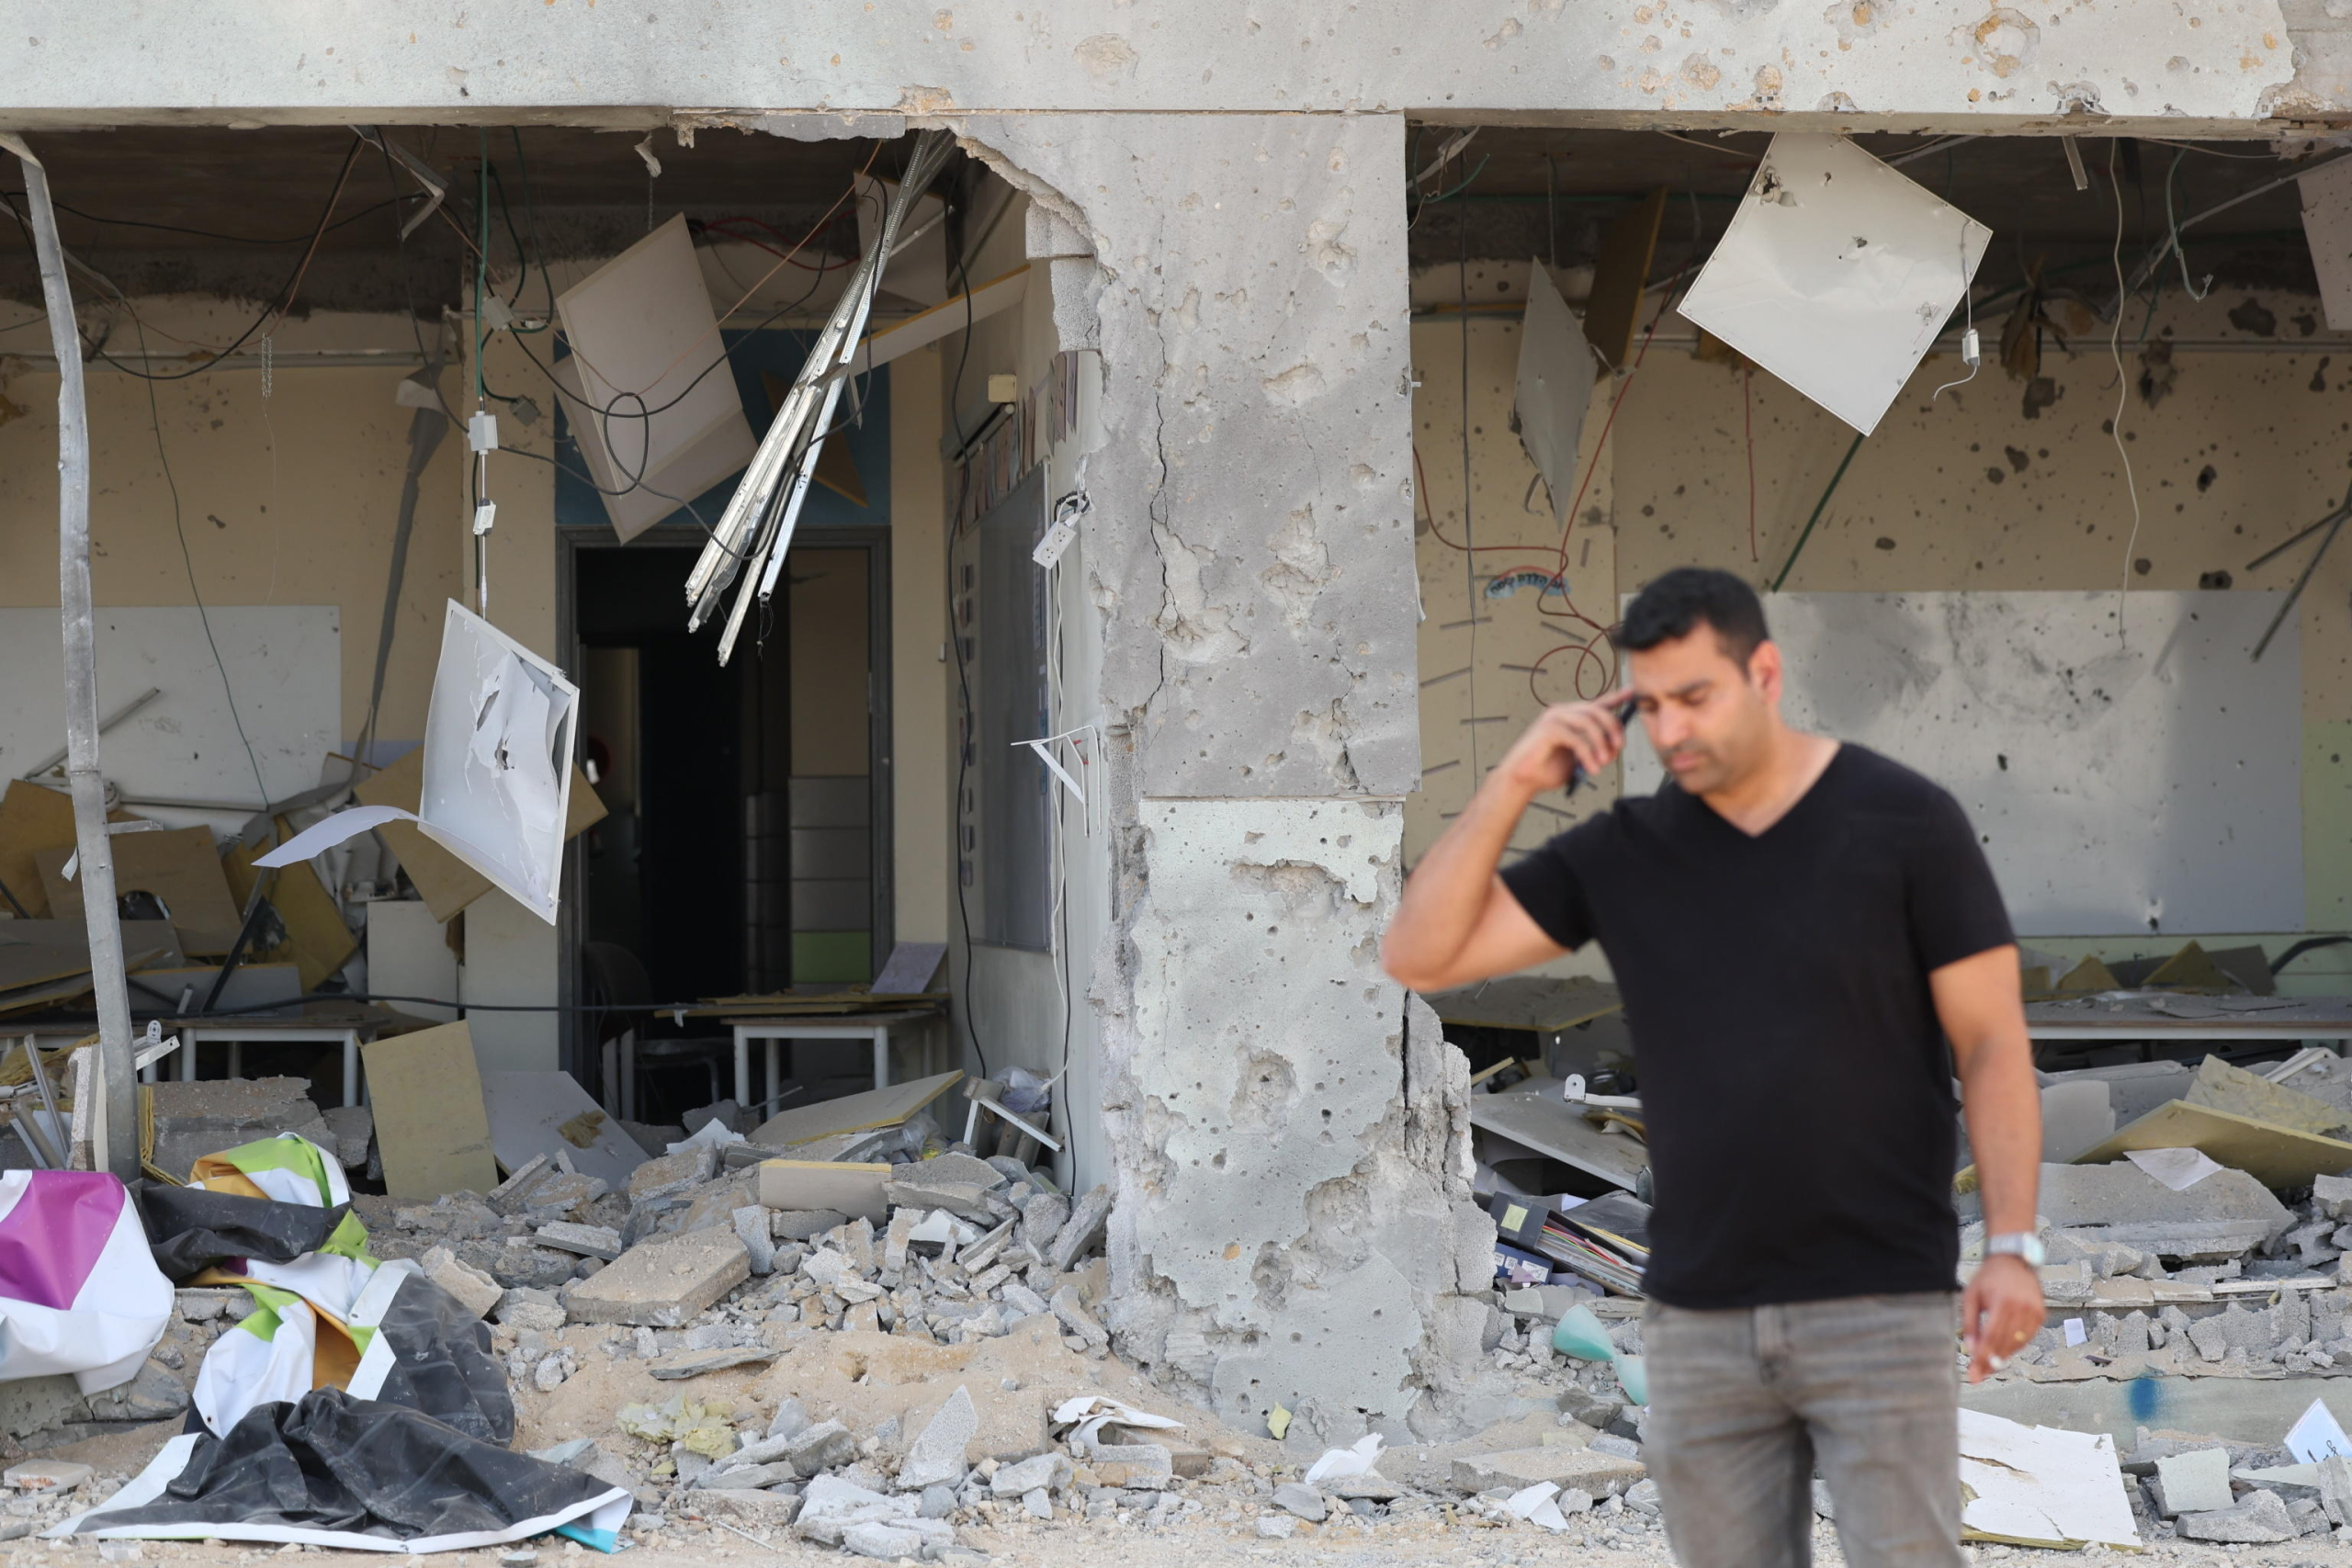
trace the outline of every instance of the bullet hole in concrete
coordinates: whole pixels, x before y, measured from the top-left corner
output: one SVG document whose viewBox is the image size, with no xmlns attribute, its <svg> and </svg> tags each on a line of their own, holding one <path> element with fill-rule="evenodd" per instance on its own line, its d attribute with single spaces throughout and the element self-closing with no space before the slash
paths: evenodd
<svg viewBox="0 0 2352 1568">
<path fill-rule="evenodd" d="M 1890 551 L 1895 548 L 1895 541 L 1892 537 L 1881 536 L 1875 540 L 1875 547 L 1881 550 Z"/>
<path fill-rule="evenodd" d="M 2201 493 L 2209 491 L 2218 476 L 2217 469 L 2213 465 L 2208 464 L 2200 469 L 2196 479 L 2196 488 Z"/>
<path fill-rule="evenodd" d="M 2012 446 L 2005 446 L 2004 453 L 2014 472 L 2022 473 L 2031 462 L 2031 456 L 2022 448 Z"/>
<path fill-rule="evenodd" d="M 2312 378 L 2308 385 L 2308 389 L 2316 392 L 2324 392 L 2327 390 L 2327 385 L 2324 378 L 2325 372 L 2330 363 L 2330 356 L 2323 355 L 2318 362 Z"/>
<path fill-rule="evenodd" d="M 2228 312 L 2228 320 L 2240 330 L 2266 337 L 2275 337 L 2277 329 L 2277 316 L 2250 296 Z"/>
<path fill-rule="evenodd" d="M 2004 482 L 2007 476 L 2005 470 L 1997 466 L 1992 466 L 1985 468 L 1985 476 L 1988 482 L 1997 485 Z"/>
<path fill-rule="evenodd" d="M 2314 335 L 2319 324 L 2317 318 L 2312 311 L 2301 311 L 2290 319 L 2301 335 L 2307 337 Z"/>
<path fill-rule="evenodd" d="M 1643 516 L 1655 516 L 1655 506 L 1650 504 L 1645 504 L 1641 509 Z"/>
<path fill-rule="evenodd" d="M 2152 561 L 2147 558 L 2138 558 L 2133 563 L 2133 569 L 2136 574 L 2145 576 L 2149 574 L 2152 570 Z"/>
<path fill-rule="evenodd" d="M 2201 573 L 2199 580 L 2199 590 L 2216 591 L 2230 589 L 2233 583 L 2233 574 L 2228 570 L 2217 570 Z"/>
<path fill-rule="evenodd" d="M 215 514 L 207 513 L 207 520 L 212 523 L 219 529 L 225 530 L 228 526 L 225 522 Z"/>
</svg>

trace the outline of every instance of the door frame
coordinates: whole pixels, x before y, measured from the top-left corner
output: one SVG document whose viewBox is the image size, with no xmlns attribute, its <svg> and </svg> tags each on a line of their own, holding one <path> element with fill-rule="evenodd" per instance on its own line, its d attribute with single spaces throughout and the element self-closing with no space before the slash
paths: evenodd
<svg viewBox="0 0 2352 1568">
<path fill-rule="evenodd" d="M 891 707 L 890 534 L 887 525 L 801 526 L 794 536 L 797 548 L 862 549 L 867 553 L 869 771 L 872 858 L 872 962 L 882 964 L 895 942 L 895 841 Z M 580 1083 L 593 1085 L 601 1070 L 577 1010 L 584 998 L 578 953 L 584 935 L 585 834 L 565 845 L 563 874 L 567 896 L 559 900 L 558 993 L 566 1005 L 559 1016 L 560 1061 Z M 556 538 L 556 641 L 562 667 L 571 675 L 582 669 L 584 647 L 578 635 L 577 594 L 580 553 L 628 547 L 605 526 L 558 525 Z M 699 548 L 707 536 L 691 523 L 665 522 L 650 527 L 632 540 L 660 547 Z M 584 736 L 575 735 L 575 763 L 583 753 Z"/>
</svg>

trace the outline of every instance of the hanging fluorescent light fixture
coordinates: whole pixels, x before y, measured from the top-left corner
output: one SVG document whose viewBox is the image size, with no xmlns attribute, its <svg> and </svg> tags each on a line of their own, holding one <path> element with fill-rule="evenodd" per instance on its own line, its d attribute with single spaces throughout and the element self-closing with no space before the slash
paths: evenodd
<svg viewBox="0 0 2352 1568">
<path fill-rule="evenodd" d="M 718 643 L 718 663 L 727 664 L 754 598 L 764 606 L 772 598 L 844 382 L 851 374 L 883 274 L 900 240 L 908 217 L 947 161 L 956 145 L 949 132 L 927 131 L 920 137 L 902 179 L 890 195 L 877 237 L 863 256 L 687 580 L 690 633 L 710 619 L 729 586 L 741 581 Z"/>
</svg>

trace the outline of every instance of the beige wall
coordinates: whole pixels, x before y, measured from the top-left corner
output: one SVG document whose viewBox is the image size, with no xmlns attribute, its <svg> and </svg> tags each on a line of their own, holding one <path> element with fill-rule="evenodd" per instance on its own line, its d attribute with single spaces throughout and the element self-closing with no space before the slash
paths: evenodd
<svg viewBox="0 0 2352 1568">
<path fill-rule="evenodd" d="M 393 388 L 414 362 L 413 355 L 383 368 L 301 368 L 300 355 L 319 347 L 406 343 L 406 327 L 377 317 L 288 324 L 266 400 L 259 369 L 231 368 L 153 387 L 188 550 L 184 561 L 149 406 L 149 383 L 103 367 L 86 374 L 92 435 L 93 587 L 99 605 L 166 605 L 190 603 L 188 561 L 206 605 L 332 604 L 340 610 L 345 739 L 364 720 L 413 412 L 393 402 Z M 56 378 L 52 370 L 8 374 L 0 357 L 0 397 L 25 412 L 13 417 L 0 405 L 0 604 L 47 605 L 57 604 Z M 448 498 L 462 482 L 462 434 L 445 439 L 424 480 L 377 735 L 386 741 L 421 739 L 445 600 L 458 589 L 461 536 Z M 229 342 L 250 318 L 226 306 L 187 307 L 167 300 L 141 303 L 153 349 L 171 348 L 165 332 L 195 341 Z"/>
<path fill-rule="evenodd" d="M 1966 372 L 1951 356 L 1928 360 L 1855 458 L 1788 581 L 1790 591 L 2112 589 L 2121 581 L 2132 512 L 2106 423 L 2115 411 L 2115 378 L 2102 330 L 2064 320 L 2075 357 L 2050 344 L 2042 366 L 2059 388 L 2057 402 L 2028 419 L 2023 387 L 1990 360 L 1973 382 L 1929 402 L 1934 387 Z M 1764 585 L 1782 567 L 1853 432 L 1770 376 L 1698 361 L 1687 344 L 1655 346 L 1626 392 L 1570 546 L 1567 573 L 1577 608 L 1610 622 L 1616 595 L 1676 565 L 1715 564 Z M 2203 571 L 2228 570 L 2239 588 L 2287 587 L 2304 552 L 2248 574 L 2245 562 L 2334 507 L 2346 485 L 2346 433 L 2352 430 L 2352 344 L 2322 342 L 2299 352 L 2177 352 L 2175 389 L 2152 410 L 2137 393 L 2136 313 L 2126 322 L 2122 359 L 2134 389 L 2121 421 L 2142 510 L 2132 587 L 2192 591 Z M 2307 925 L 2317 931 L 2352 924 L 2352 553 L 2340 550 L 2324 564 L 2301 601 Z M 1417 857 L 1468 794 L 1468 635 L 1464 558 L 1423 526 L 1419 538 L 1425 783 L 1408 808 L 1408 859 Z M 1478 545 L 1558 540 L 1559 529 L 1521 503 L 1532 470 L 1509 424 L 1518 322 L 1474 317 L 1470 335 L 1472 513 Z M 1457 319 L 1415 324 L 1416 440 L 1425 476 L 1423 510 L 1461 543 L 1461 331 Z M 1523 668 L 1562 640 L 1525 592 L 1479 607 L 1478 705 L 1479 763 L 1488 767 L 1536 707 Z M 2196 305 L 2168 301 L 2154 324 L 2182 339 L 2268 343 L 2229 323 L 2243 290 Z M 1524 299 L 1526 267 L 1472 265 L 1467 281 L 1473 301 Z M 1454 301 L 1462 285 L 1447 266 L 1415 280 L 1422 310 Z M 2314 302 L 2283 295 L 2262 299 L 2288 335 Z M 1537 682 L 1546 699 L 1570 692 L 1562 653 Z M 1586 431 L 1589 453 L 1617 385 L 1602 382 Z M 1754 431 L 1756 546 L 1748 544 L 1748 420 Z M 2320 977 L 2352 966 L 2314 953 L 2296 972 Z M 1480 554 L 1479 582 L 1523 558 Z M 1521 829 L 1521 846 L 1565 824 L 1550 818 Z M 2176 947 L 2186 932 L 2149 938 L 2151 952 Z M 1688 325 L 1668 316 L 1659 334 L 1689 336 Z M 1991 354 L 2001 322 L 1981 322 Z"/>
</svg>

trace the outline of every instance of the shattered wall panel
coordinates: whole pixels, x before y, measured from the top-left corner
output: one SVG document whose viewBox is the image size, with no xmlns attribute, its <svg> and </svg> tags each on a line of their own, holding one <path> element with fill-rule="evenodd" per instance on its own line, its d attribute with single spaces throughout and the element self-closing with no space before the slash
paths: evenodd
<svg viewBox="0 0 2352 1568">
<path fill-rule="evenodd" d="M 248 10 L 227 0 L 194 0 L 174 10 L 172 47 L 125 53 L 109 7 L 49 7 L 0 90 L 0 111 L 25 127 L 77 115 L 121 123 L 143 108 L 159 117 L 187 106 L 331 119 L 365 106 L 459 118 L 480 106 L 722 106 L 942 113 L 1018 109 L 1263 112 L 1532 109 L 1791 117 L 1932 113 L 1996 125 L 2076 110 L 2164 119 L 2183 136 L 2206 122 L 2339 107 L 2344 73 L 2330 6 L 2301 0 L 2294 36 L 2278 0 L 2117 6 L 2066 0 L 2031 8 L 1960 0 L 1894 4 L 1724 0 L 1672 6 L 1638 1 L 1465 0 L 1439 11 L 1404 0 L 1374 0 L 1343 8 L 1278 6 L 1241 27 L 1202 28 L 1179 8 L 1069 0 L 925 12 L 925 25 L 877 25 L 874 15 L 810 2 L 751 7 L 678 0 L 632 6 L 544 6 L 503 12 L 495 28 L 469 24 L 465 0 L 432 0 L 404 7 L 400 28 L 353 26 L 340 7 L 292 11 L 278 21 L 270 51 L 252 50 Z M 2297 79 L 2296 47 L 2309 33 L 2323 54 Z"/>
</svg>

